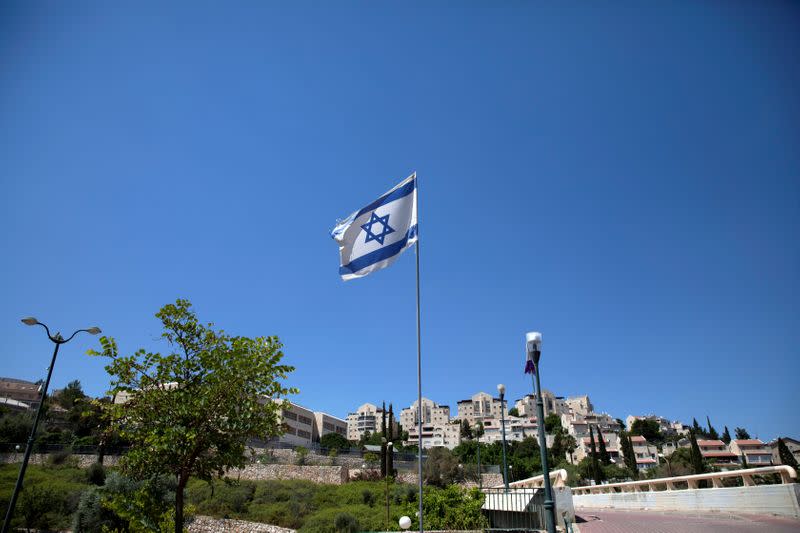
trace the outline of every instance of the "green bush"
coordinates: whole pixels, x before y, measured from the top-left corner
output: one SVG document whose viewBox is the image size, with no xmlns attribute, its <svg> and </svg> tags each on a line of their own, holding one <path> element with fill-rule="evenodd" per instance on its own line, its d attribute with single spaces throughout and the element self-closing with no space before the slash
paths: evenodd
<svg viewBox="0 0 800 533">
<path fill-rule="evenodd" d="M 106 470 L 104 466 L 98 462 L 94 462 L 86 471 L 86 477 L 88 482 L 94 485 L 100 486 L 104 485 L 106 477 Z"/>
<path fill-rule="evenodd" d="M 41 529 L 65 529 L 70 526 L 71 518 L 78 506 L 81 492 L 88 487 L 84 471 L 68 466 L 51 467 L 31 465 L 27 469 L 24 488 L 19 497 L 12 527 L 24 527 L 24 514 L 29 512 L 32 526 Z M 20 465 L 1 465 L 0 470 L 0 508 L 7 510 Z M 36 518 L 35 514 L 42 514 L 41 521 Z M 47 503 L 43 511 L 41 505 Z"/>
<path fill-rule="evenodd" d="M 255 490 L 255 483 L 250 481 L 233 482 L 227 480 L 220 482 L 215 482 L 210 488 L 213 494 L 213 498 L 198 498 L 196 494 L 189 493 L 189 502 L 195 505 L 198 513 L 225 518 L 240 518 L 246 515 L 246 510 L 253 497 Z"/>
<path fill-rule="evenodd" d="M 47 460 L 49 464 L 57 466 L 59 465 L 70 464 L 69 461 L 71 459 L 72 455 L 71 451 L 67 450 L 63 450 L 48 455 Z"/>
</svg>

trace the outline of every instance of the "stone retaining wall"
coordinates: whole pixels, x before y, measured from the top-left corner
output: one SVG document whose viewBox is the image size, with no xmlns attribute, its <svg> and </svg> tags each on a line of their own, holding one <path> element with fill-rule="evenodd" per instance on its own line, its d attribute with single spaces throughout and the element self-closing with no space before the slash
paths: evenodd
<svg viewBox="0 0 800 533">
<path fill-rule="evenodd" d="M 293 533 L 297 532 L 294 530 L 261 523 L 238 520 L 226 519 L 217 519 L 206 516 L 195 516 L 187 523 L 187 528 L 190 533 Z"/>
<path fill-rule="evenodd" d="M 92 464 L 96 463 L 98 459 L 98 455 L 92 455 L 72 454 L 64 461 L 70 463 L 74 462 L 78 468 L 87 468 Z M 24 457 L 24 453 L 6 453 L 0 455 L 0 464 L 6 464 L 21 463 Z M 29 464 L 43 465 L 47 464 L 51 464 L 52 458 L 54 454 L 31 454 L 29 460 Z M 120 456 L 110 456 L 108 455 L 104 457 L 104 466 L 115 466 L 119 463 Z"/>
<path fill-rule="evenodd" d="M 500 474 L 492 473 L 484 473 L 482 476 L 482 487 L 495 487 L 503 485 L 503 479 Z M 418 482 L 418 476 L 416 472 L 400 472 L 396 479 L 398 482 L 414 484 L 415 486 Z M 478 482 L 470 480 L 459 483 L 458 485 L 467 488 L 478 487 Z"/>
<path fill-rule="evenodd" d="M 274 464 L 262 464 L 256 463 L 248 465 L 243 469 L 233 469 L 228 471 L 228 477 L 239 479 L 254 480 L 273 480 L 302 479 L 311 481 L 316 483 L 341 485 L 349 480 L 349 471 L 346 467 L 338 466 L 296 465 Z"/>
</svg>

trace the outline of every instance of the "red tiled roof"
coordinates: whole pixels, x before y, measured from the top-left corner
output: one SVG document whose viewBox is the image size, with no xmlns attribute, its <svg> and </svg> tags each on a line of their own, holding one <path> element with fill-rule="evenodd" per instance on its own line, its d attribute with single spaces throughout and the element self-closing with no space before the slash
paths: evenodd
<svg viewBox="0 0 800 533">
<path fill-rule="evenodd" d="M 725 446 L 724 442 L 720 440 L 697 440 L 698 446 Z"/>
<path fill-rule="evenodd" d="M 653 464 L 657 462 L 657 461 L 651 458 L 637 458 L 637 461 L 636 459 L 637 464 Z"/>
<path fill-rule="evenodd" d="M 738 445 L 764 445 L 764 444 L 761 440 L 757 439 L 743 439 L 741 440 L 736 440 L 732 441 L 734 442 Z"/>
<path fill-rule="evenodd" d="M 632 442 L 646 442 L 646 439 L 642 436 L 631 436 L 630 438 Z"/>
</svg>

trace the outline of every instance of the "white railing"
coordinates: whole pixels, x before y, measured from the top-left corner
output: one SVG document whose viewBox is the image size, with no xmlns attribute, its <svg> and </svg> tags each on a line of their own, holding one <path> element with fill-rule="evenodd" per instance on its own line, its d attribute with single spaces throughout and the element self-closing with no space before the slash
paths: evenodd
<svg viewBox="0 0 800 533">
<path fill-rule="evenodd" d="M 509 483 L 509 488 L 543 488 L 544 478 L 542 473 L 540 475 Z M 549 475 L 552 487 L 565 487 L 568 477 L 568 472 L 564 469 L 550 471 Z M 500 485 L 494 488 L 503 488 L 505 485 Z"/>
<path fill-rule="evenodd" d="M 578 487 L 573 487 L 571 492 L 575 495 L 628 492 L 685 490 L 682 484 L 686 483 L 686 489 L 697 489 L 699 480 L 711 480 L 713 488 L 720 488 L 724 487 L 722 480 L 728 478 L 740 478 L 745 486 L 755 486 L 753 475 L 759 475 L 780 474 L 781 483 L 795 483 L 797 479 L 797 472 L 791 467 L 784 465 L 772 466 L 746 469 L 663 478 L 617 483 Z"/>
</svg>

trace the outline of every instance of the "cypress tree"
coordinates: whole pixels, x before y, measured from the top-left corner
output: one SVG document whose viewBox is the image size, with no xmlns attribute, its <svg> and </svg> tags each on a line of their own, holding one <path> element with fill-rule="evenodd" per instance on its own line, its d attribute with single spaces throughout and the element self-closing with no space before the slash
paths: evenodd
<svg viewBox="0 0 800 533">
<path fill-rule="evenodd" d="M 704 431 L 697 421 L 696 418 L 693 418 L 693 424 L 692 428 L 695 434 L 700 435 L 704 434 Z"/>
<path fill-rule="evenodd" d="M 602 480 L 601 470 L 598 461 L 596 448 L 594 436 L 593 431 L 591 426 L 589 426 L 590 432 L 590 443 L 591 463 L 591 467 L 593 478 L 596 484 L 600 484 Z"/>
<path fill-rule="evenodd" d="M 695 474 L 700 474 L 704 472 L 703 459 L 697 441 L 696 435 L 694 431 L 690 431 L 691 451 L 691 456 L 692 466 Z"/>
<path fill-rule="evenodd" d="M 599 458 L 603 465 L 607 466 L 611 464 L 610 456 L 605 445 L 604 438 L 600 429 L 598 425 L 598 429 L 599 453 Z"/>
<path fill-rule="evenodd" d="M 621 445 L 625 463 L 627 468 L 629 469 L 634 479 L 638 479 L 638 466 L 636 460 L 635 453 L 630 436 L 627 432 L 622 432 L 620 436 L 622 440 Z"/>
<path fill-rule="evenodd" d="M 796 470 L 798 469 L 798 464 L 796 459 L 782 438 L 778 438 L 778 450 L 781 463 L 784 465 L 790 466 Z"/>
<path fill-rule="evenodd" d="M 747 468 L 748 466 L 747 460 L 745 455 L 744 452 L 741 452 L 740 463 L 741 461 L 742 468 Z"/>
<path fill-rule="evenodd" d="M 709 416 L 707 414 L 708 431 L 707 433 L 709 438 L 713 440 L 717 440 L 719 439 L 719 435 L 716 430 L 711 424 Z"/>
<path fill-rule="evenodd" d="M 381 477 L 387 477 L 387 466 L 386 462 L 387 452 L 386 436 L 387 432 L 386 421 L 386 413 L 385 402 L 383 402 L 382 407 L 381 430 L 382 437 L 381 444 L 381 451 L 380 455 L 381 467 Z"/>
<path fill-rule="evenodd" d="M 730 444 L 731 440 L 731 435 L 726 425 L 724 429 L 721 439 L 726 445 Z"/>
</svg>

